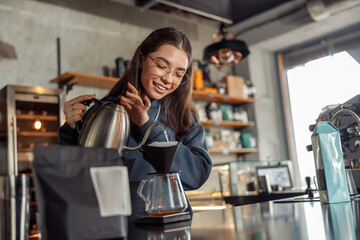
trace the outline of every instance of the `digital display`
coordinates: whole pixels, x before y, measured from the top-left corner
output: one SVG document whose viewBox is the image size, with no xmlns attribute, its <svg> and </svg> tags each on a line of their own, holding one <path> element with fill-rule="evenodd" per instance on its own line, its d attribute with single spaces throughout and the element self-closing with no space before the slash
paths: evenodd
<svg viewBox="0 0 360 240">
<path fill-rule="evenodd" d="M 276 166 L 258 167 L 256 168 L 257 176 L 261 176 L 268 175 L 270 183 L 270 185 L 276 185 L 280 186 L 284 188 L 292 188 L 292 183 L 290 174 L 288 166 L 284 165 L 280 166 Z"/>
</svg>

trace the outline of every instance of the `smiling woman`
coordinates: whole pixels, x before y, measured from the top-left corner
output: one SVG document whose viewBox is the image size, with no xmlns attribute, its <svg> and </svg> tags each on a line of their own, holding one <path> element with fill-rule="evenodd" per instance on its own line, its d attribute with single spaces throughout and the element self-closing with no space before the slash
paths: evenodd
<svg viewBox="0 0 360 240">
<path fill-rule="evenodd" d="M 181 171 L 181 182 L 185 190 L 191 190 L 199 188 L 207 179 L 210 173 L 212 164 L 206 146 L 204 129 L 199 122 L 195 108 L 192 102 L 191 93 L 192 83 L 190 79 L 192 72 L 192 50 L 188 38 L 181 32 L 173 28 L 163 28 L 154 31 L 139 45 L 134 54 L 129 68 L 116 84 L 102 100 L 120 102 L 126 109 L 131 121 L 131 133 L 129 142 L 127 146 L 132 147 L 137 146 L 151 125 L 157 122 L 164 126 L 166 134 L 160 125 L 153 128 L 148 136 L 146 144 L 168 141 L 181 141 L 169 171 Z M 82 120 L 87 113 L 85 107 L 81 102 L 94 97 L 94 95 L 83 95 L 65 103 L 64 112 L 66 116 L 66 123 L 61 127 L 59 132 L 61 144 L 68 144 L 77 145 L 78 134 L 75 129 L 75 122 Z M 125 160 L 134 162 L 130 173 L 130 185 L 133 191 L 141 180 L 148 178 L 147 174 L 156 171 L 147 160 L 147 156 L 139 150 L 124 153 Z M 132 194 L 133 217 L 144 215 L 144 203 L 136 194 Z M 190 204 L 186 211 L 191 212 Z"/>
<path fill-rule="evenodd" d="M 185 72 L 188 66 L 188 59 L 185 51 L 179 49 L 171 45 L 167 44 L 160 47 L 156 52 L 152 53 L 153 57 L 150 56 L 146 57 L 142 56 L 141 67 L 142 71 L 141 76 L 141 82 L 143 86 L 147 96 L 153 99 L 160 99 L 170 94 L 176 90 L 180 84 L 183 78 L 187 78 L 185 76 Z M 171 66 L 175 66 L 175 70 L 171 70 Z M 157 60 L 152 60 L 155 58 Z"/>
<path fill-rule="evenodd" d="M 181 32 L 173 28 L 164 28 L 155 31 L 148 36 L 140 45 L 136 50 L 128 70 L 117 84 L 113 88 L 105 98 L 124 96 L 120 99 L 128 110 L 130 115 L 136 115 L 130 120 L 134 121 L 136 117 L 142 120 L 136 120 L 136 124 L 140 126 L 146 122 L 147 118 L 143 104 L 148 104 L 150 100 L 160 100 L 162 106 L 167 112 L 166 117 L 169 125 L 177 131 L 179 137 L 188 132 L 194 122 L 194 117 L 197 113 L 191 101 L 191 81 L 184 81 L 187 77 L 192 75 L 192 50 L 191 45 L 187 37 Z M 174 73 L 174 71 L 184 77 L 180 79 L 185 83 L 175 87 L 178 79 L 177 74 L 170 74 L 166 72 Z M 137 92 L 130 91 L 129 83 L 135 88 Z M 161 66 L 154 62 L 161 63 Z M 164 71 L 159 70 L 163 67 Z"/>
</svg>

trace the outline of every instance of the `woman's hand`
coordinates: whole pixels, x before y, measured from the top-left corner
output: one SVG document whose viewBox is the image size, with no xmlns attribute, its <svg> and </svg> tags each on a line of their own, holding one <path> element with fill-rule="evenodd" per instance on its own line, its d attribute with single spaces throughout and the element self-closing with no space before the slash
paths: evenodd
<svg viewBox="0 0 360 240">
<path fill-rule="evenodd" d="M 149 120 L 149 116 L 147 112 L 151 105 L 149 98 L 145 95 L 142 99 L 139 95 L 137 90 L 132 84 L 128 83 L 129 92 L 128 90 L 126 93 L 126 98 L 125 96 L 121 96 L 120 102 L 127 110 L 129 114 L 131 121 L 138 126 L 142 126 L 144 124 Z"/>
<path fill-rule="evenodd" d="M 75 130 L 75 123 L 78 121 L 82 121 L 83 119 L 84 113 L 86 110 L 86 106 L 80 102 L 88 100 L 95 98 L 95 94 L 91 94 L 93 95 L 83 95 L 75 98 L 66 102 L 65 101 L 64 113 L 66 117 L 66 121 L 71 128 Z"/>
</svg>

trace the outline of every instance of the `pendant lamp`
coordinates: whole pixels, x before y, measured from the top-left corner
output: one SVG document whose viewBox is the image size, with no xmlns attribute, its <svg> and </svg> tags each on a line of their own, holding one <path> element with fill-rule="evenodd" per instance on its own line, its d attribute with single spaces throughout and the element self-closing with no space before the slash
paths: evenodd
<svg viewBox="0 0 360 240">
<path fill-rule="evenodd" d="M 236 40 L 234 35 L 231 31 L 226 28 L 224 23 L 221 23 L 219 31 L 212 36 L 214 43 L 206 47 L 204 51 L 204 58 L 203 60 L 207 63 L 212 62 L 216 67 L 220 67 L 224 65 L 233 64 L 237 64 L 241 60 L 245 58 L 249 55 L 249 51 L 247 45 L 244 41 L 240 40 Z"/>
</svg>

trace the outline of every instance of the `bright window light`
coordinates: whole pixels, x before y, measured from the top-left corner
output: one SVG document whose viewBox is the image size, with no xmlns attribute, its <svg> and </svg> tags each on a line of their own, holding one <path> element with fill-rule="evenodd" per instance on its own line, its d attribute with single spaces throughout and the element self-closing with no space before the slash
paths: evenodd
<svg viewBox="0 0 360 240">
<path fill-rule="evenodd" d="M 316 175 L 314 161 L 312 152 L 307 152 L 306 146 L 311 144 L 311 133 L 308 128 L 310 124 L 315 124 L 315 121 L 320 113 L 321 109 L 329 105 L 343 103 L 360 93 L 360 64 L 346 52 L 341 52 L 336 54 L 308 62 L 303 66 L 294 68 L 287 71 L 288 84 L 295 139 L 296 149 L 301 181 L 301 186 L 306 186 L 305 179 L 306 175 L 312 177 Z"/>
</svg>

